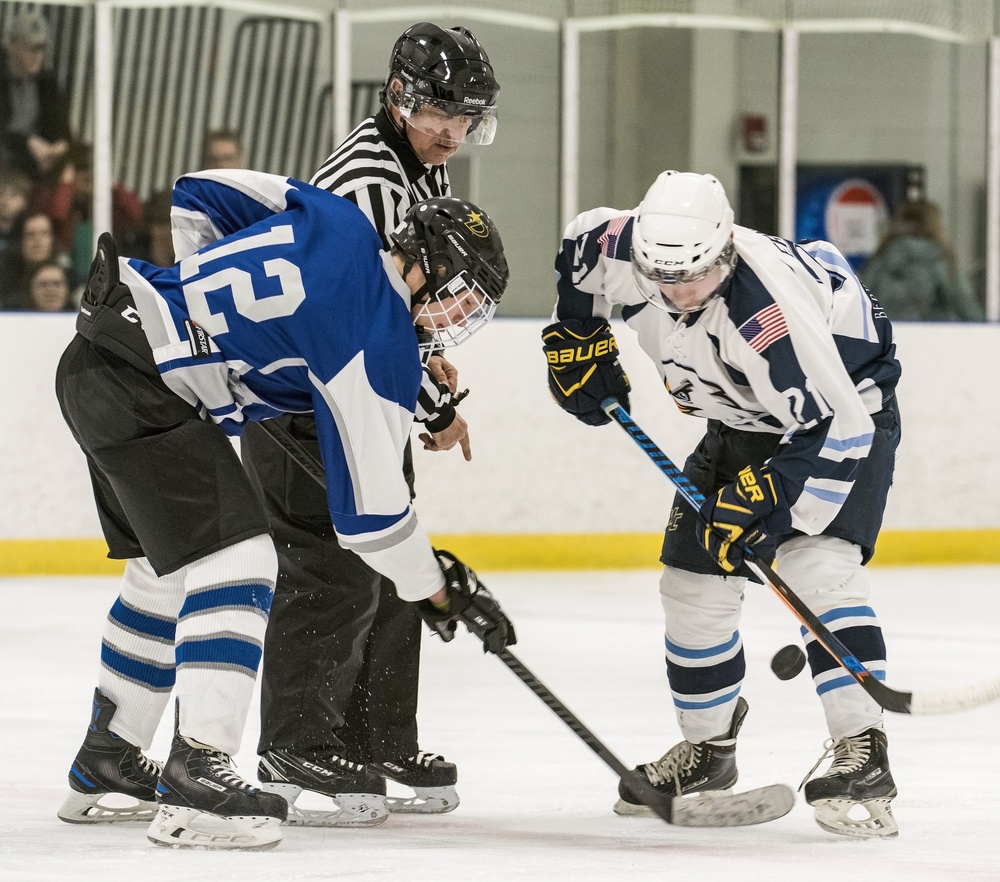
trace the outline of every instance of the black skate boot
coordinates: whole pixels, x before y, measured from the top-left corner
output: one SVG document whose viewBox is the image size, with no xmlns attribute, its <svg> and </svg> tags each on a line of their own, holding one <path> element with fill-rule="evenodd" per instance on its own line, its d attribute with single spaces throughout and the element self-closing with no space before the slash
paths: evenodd
<svg viewBox="0 0 1000 882">
<path fill-rule="evenodd" d="M 68 774 L 71 793 L 57 812 L 59 818 L 69 823 L 150 822 L 156 813 L 156 786 L 162 766 L 145 756 L 142 750 L 109 731 L 108 727 L 117 709 L 115 704 L 95 688 L 91 722 L 83 743 Z M 116 793 L 130 798 L 127 804 L 117 805 Z"/>
<path fill-rule="evenodd" d="M 265 792 L 242 779 L 233 769 L 231 758 L 223 752 L 187 739 L 178 732 L 174 736 L 170 754 L 161 774 L 157 790 L 158 812 L 148 831 L 148 838 L 156 845 L 184 848 L 263 850 L 275 847 L 281 839 L 280 825 L 287 817 L 288 805 L 281 796 Z"/>
<path fill-rule="evenodd" d="M 728 733 L 698 744 L 683 741 L 673 747 L 659 760 L 636 768 L 636 772 L 643 774 L 654 788 L 664 796 L 675 797 L 693 794 L 729 793 L 738 778 L 735 754 L 737 736 L 748 710 L 747 702 L 739 696 Z M 653 812 L 632 792 L 624 780 L 619 783 L 619 799 L 614 807 L 615 814 L 631 816 L 654 816 Z"/>
<path fill-rule="evenodd" d="M 377 771 L 386 778 L 412 789 L 415 795 L 411 797 L 390 796 L 387 800 L 390 811 L 404 813 L 447 813 L 458 807 L 460 801 L 455 787 L 458 775 L 456 765 L 446 761 L 442 755 L 419 751 L 415 756 L 374 764 Z"/>
<path fill-rule="evenodd" d="M 844 737 L 827 743 L 825 752 L 809 774 L 813 772 L 832 751 L 834 760 L 824 774 L 804 782 L 806 801 L 814 807 L 815 820 L 824 829 L 835 834 L 860 838 L 892 838 L 898 836 L 898 827 L 891 809 L 891 802 L 897 793 L 888 762 L 886 734 L 880 729 L 872 728 L 858 735 Z"/>
<path fill-rule="evenodd" d="M 328 750 L 304 751 L 294 754 L 286 750 L 275 749 L 265 752 L 261 757 L 257 772 L 262 788 L 285 798 L 289 806 L 288 824 L 322 827 L 349 827 L 372 826 L 382 823 L 388 816 L 384 779 L 365 764 L 353 762 Z M 321 808 L 312 808 L 296 804 L 304 790 L 322 796 Z M 333 801 L 335 808 L 328 808 L 327 798 Z"/>
</svg>

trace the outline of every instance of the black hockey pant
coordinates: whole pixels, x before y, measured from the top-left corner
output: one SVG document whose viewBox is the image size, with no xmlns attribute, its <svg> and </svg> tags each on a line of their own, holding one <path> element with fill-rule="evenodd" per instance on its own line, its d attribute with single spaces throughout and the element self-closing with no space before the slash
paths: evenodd
<svg viewBox="0 0 1000 882">
<path fill-rule="evenodd" d="M 279 560 L 279 574 L 266 635 L 263 658 L 260 753 L 275 747 L 288 750 L 331 749 L 355 761 L 372 762 L 409 757 L 417 752 L 416 714 L 421 628 L 415 605 L 398 599 L 393 585 L 336 542 L 323 489 L 260 428 L 251 424 L 243 434 L 242 461 L 262 495 L 270 519 Z M 315 422 L 310 414 L 279 417 L 285 427 L 318 458 Z"/>
</svg>

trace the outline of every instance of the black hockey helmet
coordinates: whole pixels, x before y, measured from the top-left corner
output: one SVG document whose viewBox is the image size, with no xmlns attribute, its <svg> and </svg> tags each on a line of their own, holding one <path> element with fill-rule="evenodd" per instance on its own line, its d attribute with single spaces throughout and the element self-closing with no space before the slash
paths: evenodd
<svg viewBox="0 0 1000 882">
<path fill-rule="evenodd" d="M 388 73 L 379 97 L 383 104 L 391 103 L 399 107 L 403 118 L 414 126 L 413 116 L 424 106 L 429 105 L 451 116 L 466 116 L 471 118 L 465 142 L 487 144 L 492 142 L 496 127 L 496 102 L 500 88 L 486 52 L 471 31 L 463 27 L 444 29 L 429 22 L 419 22 L 406 30 L 397 40 L 391 53 Z M 402 90 L 398 92 L 389 87 L 395 77 L 402 81 Z"/>
<path fill-rule="evenodd" d="M 404 278 L 416 264 L 424 272 L 425 284 L 413 294 L 414 321 L 430 333 L 432 340 L 420 342 L 423 349 L 457 345 L 485 324 L 493 315 L 509 281 L 509 270 L 500 236 L 492 220 L 473 203 L 454 197 L 436 197 L 413 205 L 391 236 L 392 242 L 404 258 Z M 449 304 L 447 317 L 441 308 L 444 303 Z"/>
</svg>

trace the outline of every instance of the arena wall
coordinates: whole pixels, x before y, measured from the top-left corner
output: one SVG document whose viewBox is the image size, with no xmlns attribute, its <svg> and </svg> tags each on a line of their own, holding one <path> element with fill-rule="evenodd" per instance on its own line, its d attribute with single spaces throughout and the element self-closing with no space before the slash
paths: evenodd
<svg viewBox="0 0 1000 882">
<path fill-rule="evenodd" d="M 656 566 L 659 532 L 671 506 L 672 488 L 618 427 L 587 428 L 563 413 L 550 401 L 538 336 L 544 319 L 499 319 L 453 354 L 462 385 L 473 391 L 461 408 L 470 425 L 474 458 L 466 464 L 457 449 L 446 453 L 425 453 L 416 439 L 417 506 L 422 522 L 438 543 L 468 557 L 476 566 L 498 568 L 580 568 Z M 1000 498 L 991 477 L 1000 474 L 999 413 L 996 385 L 1000 372 L 1000 326 L 902 323 L 895 332 L 904 369 L 899 394 L 903 415 L 903 439 L 877 563 L 1000 562 Z M 62 421 L 52 387 L 57 358 L 73 334 L 74 316 L 0 314 L 0 349 L 4 354 L 4 392 L 0 466 L 0 573 L 100 573 L 120 569 L 120 563 L 106 561 L 84 459 Z M 660 387 L 654 370 L 624 324 L 615 327 L 634 389 L 632 412 L 638 423 L 679 464 L 697 440 L 703 424 L 676 411 Z"/>
</svg>

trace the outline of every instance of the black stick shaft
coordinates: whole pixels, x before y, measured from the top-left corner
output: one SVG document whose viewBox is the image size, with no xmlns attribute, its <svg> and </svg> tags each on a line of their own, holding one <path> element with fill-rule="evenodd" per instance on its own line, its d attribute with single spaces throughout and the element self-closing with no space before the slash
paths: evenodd
<svg viewBox="0 0 1000 882">
<path fill-rule="evenodd" d="M 596 735 L 581 721 L 515 656 L 507 649 L 498 656 L 515 674 L 524 683 L 596 754 L 611 768 L 646 805 L 667 823 L 673 823 L 672 800 L 656 791 L 643 775 L 626 767 Z"/>
</svg>

